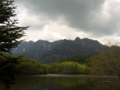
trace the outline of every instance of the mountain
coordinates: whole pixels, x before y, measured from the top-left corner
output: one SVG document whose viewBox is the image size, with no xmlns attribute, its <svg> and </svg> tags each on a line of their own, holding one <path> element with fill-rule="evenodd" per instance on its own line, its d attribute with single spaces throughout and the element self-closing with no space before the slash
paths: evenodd
<svg viewBox="0 0 120 90">
<path fill-rule="evenodd" d="M 101 45 L 98 41 L 89 39 L 87 38 L 81 39 L 78 37 L 76 38 L 74 39 L 76 40 L 65 40 L 67 39 L 51 42 L 43 40 L 39 40 L 35 42 L 32 41 L 26 42 L 21 43 L 17 48 L 13 49 L 12 53 L 15 55 L 23 55 L 27 58 L 30 58 L 35 59 L 40 62 L 43 63 L 50 63 L 55 62 L 62 59 L 73 56 L 82 55 L 90 55 L 97 54 L 98 50 Z"/>
</svg>

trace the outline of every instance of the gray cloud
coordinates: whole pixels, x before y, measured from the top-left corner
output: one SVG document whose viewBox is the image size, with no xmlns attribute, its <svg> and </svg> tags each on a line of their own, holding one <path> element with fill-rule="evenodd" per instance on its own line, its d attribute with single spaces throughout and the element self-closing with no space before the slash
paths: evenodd
<svg viewBox="0 0 120 90">
<path fill-rule="evenodd" d="M 108 11 L 104 10 L 103 5 L 105 2 L 105 0 L 16 0 L 16 3 L 20 3 L 24 5 L 28 10 L 29 8 L 30 13 L 28 14 L 38 15 L 45 15 L 49 17 L 50 19 L 55 20 L 56 20 L 57 17 L 64 17 L 67 22 L 69 26 L 69 27 L 76 28 L 78 30 L 83 30 L 85 32 L 90 33 L 94 36 L 112 35 L 113 34 L 117 32 L 117 23 L 119 23 L 120 22 L 120 18 L 119 11 L 114 10 L 115 5 L 112 5 L 112 9 L 111 7 L 107 10 Z"/>
</svg>

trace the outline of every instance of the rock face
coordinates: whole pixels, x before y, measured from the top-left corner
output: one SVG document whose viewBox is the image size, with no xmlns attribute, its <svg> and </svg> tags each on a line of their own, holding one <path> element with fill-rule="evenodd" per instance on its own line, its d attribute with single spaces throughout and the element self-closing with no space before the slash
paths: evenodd
<svg viewBox="0 0 120 90">
<path fill-rule="evenodd" d="M 51 42 L 42 40 L 38 40 L 37 42 L 30 41 L 28 42 L 24 42 L 20 44 L 17 48 L 13 49 L 12 53 L 15 55 L 22 55 L 28 58 L 36 59 L 38 61 L 42 63 L 50 63 L 58 61 L 56 60 L 65 59 L 63 58 L 79 55 L 90 55 L 97 54 L 98 50 L 98 48 L 102 45 L 97 41 L 85 38 L 84 39 L 80 39 L 78 36 L 77 38 L 74 39 L 76 40 L 65 40 L 67 39 Z"/>
</svg>

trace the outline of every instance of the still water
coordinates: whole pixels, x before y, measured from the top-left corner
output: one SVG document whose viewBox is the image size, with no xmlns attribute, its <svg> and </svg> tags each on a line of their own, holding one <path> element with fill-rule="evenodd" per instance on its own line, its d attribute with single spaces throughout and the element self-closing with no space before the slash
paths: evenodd
<svg viewBox="0 0 120 90">
<path fill-rule="evenodd" d="M 43 75 L 27 76 L 23 76 L 18 78 L 17 80 L 17 84 L 13 85 L 11 85 L 11 89 L 9 90 L 98 90 L 96 89 L 100 90 L 104 90 L 105 87 L 106 90 L 106 85 L 108 85 L 107 88 L 109 88 L 109 85 L 110 87 L 110 89 L 109 90 L 111 89 L 111 90 L 115 90 L 116 89 L 112 89 L 111 88 L 111 85 L 110 86 L 109 84 L 110 81 L 108 81 L 109 79 L 105 77 L 95 77 L 93 78 L 92 76 L 88 75 L 68 75 L 52 74 L 46 74 L 48 75 Z M 99 82 L 102 81 L 102 84 Z M 0 90 L 4 90 L 5 89 L 0 89 Z M 104 88 L 103 87 L 104 85 Z"/>
</svg>

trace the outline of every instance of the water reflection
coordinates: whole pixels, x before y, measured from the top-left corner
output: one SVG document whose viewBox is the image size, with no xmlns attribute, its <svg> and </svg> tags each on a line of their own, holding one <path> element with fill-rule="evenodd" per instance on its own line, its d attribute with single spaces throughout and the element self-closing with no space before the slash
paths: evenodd
<svg viewBox="0 0 120 90">
<path fill-rule="evenodd" d="M 89 90 L 107 90 L 105 89 L 110 90 L 120 90 L 120 82 L 118 77 L 114 76 L 108 76 L 106 77 L 101 77 L 97 78 L 93 77 L 89 79 L 91 80 L 88 81 L 92 82 L 92 84 L 88 84 L 90 85 L 88 86 L 92 88 Z"/>
<path fill-rule="evenodd" d="M 45 75 L 31 76 L 23 76 L 18 78 L 17 80 L 17 84 L 13 85 L 11 85 L 11 89 L 9 90 L 106 90 L 104 89 L 113 90 L 120 90 L 117 87 L 118 84 L 119 86 L 118 79 L 114 77 L 115 78 L 107 77 L 92 76 L 86 75 L 64 75 L 56 74 L 58 75 L 52 74 L 47 74 L 49 75 Z M 0 90 L 4 90 L 4 88 L 2 87 L 0 87 Z"/>
</svg>

